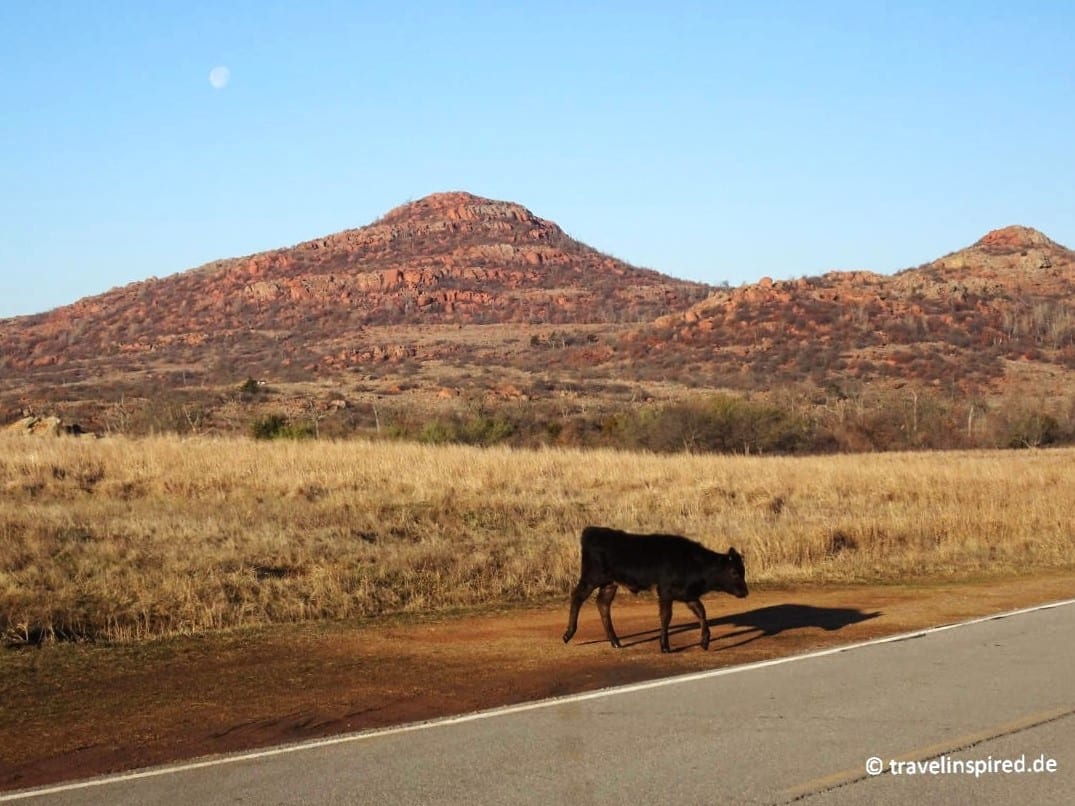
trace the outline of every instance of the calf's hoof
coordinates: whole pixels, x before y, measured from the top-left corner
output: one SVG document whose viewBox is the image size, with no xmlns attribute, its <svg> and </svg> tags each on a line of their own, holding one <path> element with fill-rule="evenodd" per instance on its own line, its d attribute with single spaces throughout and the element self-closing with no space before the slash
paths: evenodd
<svg viewBox="0 0 1075 806">
<path fill-rule="evenodd" d="M 565 644 L 569 642 L 573 636 L 574 631 L 566 631 L 562 637 L 563 641 Z"/>
</svg>

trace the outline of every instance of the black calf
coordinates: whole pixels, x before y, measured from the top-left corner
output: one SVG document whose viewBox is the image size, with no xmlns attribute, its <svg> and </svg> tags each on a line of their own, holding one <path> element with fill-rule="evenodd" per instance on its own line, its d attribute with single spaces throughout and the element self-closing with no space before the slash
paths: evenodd
<svg viewBox="0 0 1075 806">
<path fill-rule="evenodd" d="M 700 597 L 710 591 L 724 591 L 740 598 L 748 596 L 743 559 L 733 547 L 725 554 L 714 552 L 684 537 L 669 535 L 635 535 L 610 528 L 587 526 L 581 534 L 581 570 L 579 582 L 572 593 L 568 625 L 563 637 L 565 644 L 575 635 L 580 605 L 598 588 L 597 605 L 608 640 L 615 647 L 621 646 L 612 624 L 610 607 L 620 583 L 635 593 L 657 586 L 661 631 L 660 644 L 662 652 L 669 652 L 668 630 L 673 600 L 685 602 L 698 619 L 701 627 L 701 647 L 708 650 L 710 632 Z"/>
</svg>

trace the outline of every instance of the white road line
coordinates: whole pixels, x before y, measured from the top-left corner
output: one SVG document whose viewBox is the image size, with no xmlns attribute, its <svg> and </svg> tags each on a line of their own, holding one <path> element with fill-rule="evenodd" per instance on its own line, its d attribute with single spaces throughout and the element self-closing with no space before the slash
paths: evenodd
<svg viewBox="0 0 1075 806">
<path fill-rule="evenodd" d="M 504 716 L 556 706 L 701 680 L 832 655 L 872 646 L 912 639 L 971 625 L 1075 604 L 1073 598 L 924 629 L 800 654 L 664 678 L 576 694 L 567 695 L 436 719 L 315 740 L 282 745 L 257 751 L 214 757 L 203 760 L 118 774 L 40 788 L 0 794 L 1 803 L 195 770 L 205 768 L 261 759 L 325 747 Z"/>
</svg>

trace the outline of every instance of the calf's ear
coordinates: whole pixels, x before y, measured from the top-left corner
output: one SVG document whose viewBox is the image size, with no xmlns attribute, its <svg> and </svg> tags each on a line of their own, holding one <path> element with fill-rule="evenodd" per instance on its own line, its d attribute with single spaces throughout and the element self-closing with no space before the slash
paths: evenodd
<svg viewBox="0 0 1075 806">
<path fill-rule="evenodd" d="M 738 557 L 740 556 L 736 549 L 734 547 L 730 547 L 728 552 L 728 556 L 731 557 Z"/>
</svg>

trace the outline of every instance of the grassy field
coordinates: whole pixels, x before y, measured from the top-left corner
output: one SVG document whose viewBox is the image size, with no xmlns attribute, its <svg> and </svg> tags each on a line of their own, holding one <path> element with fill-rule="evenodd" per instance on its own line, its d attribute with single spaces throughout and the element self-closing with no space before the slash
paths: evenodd
<svg viewBox="0 0 1075 806">
<path fill-rule="evenodd" d="M 732 544 L 744 552 L 750 582 L 781 584 L 959 578 L 1075 565 L 1075 450 L 881 454 L 799 458 L 640 454 L 609 451 L 521 450 L 376 442 L 211 440 L 164 437 L 138 440 L 4 438 L 0 451 L 0 632 L 7 640 L 86 639 L 125 641 L 267 623 L 354 617 L 566 596 L 578 572 L 578 533 L 586 523 L 685 534 L 722 551 Z"/>
</svg>

